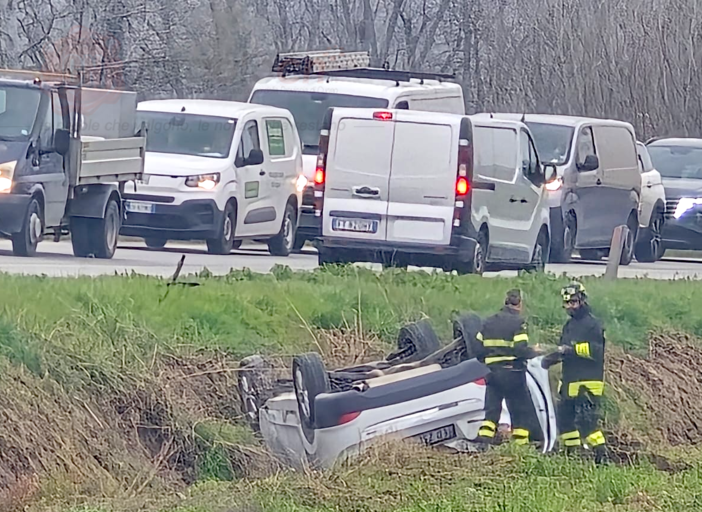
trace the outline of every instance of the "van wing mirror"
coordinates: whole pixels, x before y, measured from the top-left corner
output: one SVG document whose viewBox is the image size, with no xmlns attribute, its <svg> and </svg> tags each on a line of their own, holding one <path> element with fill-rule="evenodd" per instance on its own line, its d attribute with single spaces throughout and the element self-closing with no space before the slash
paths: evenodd
<svg viewBox="0 0 702 512">
<path fill-rule="evenodd" d="M 247 166 L 260 165 L 264 163 L 264 157 L 263 153 L 261 149 L 256 148 L 250 151 L 248 156 L 245 160 L 244 165 Z"/>
<path fill-rule="evenodd" d="M 54 140 L 54 144 L 56 152 L 63 156 L 67 155 L 69 151 L 70 145 L 70 131 L 63 129 L 59 129 L 55 131 Z"/>
<path fill-rule="evenodd" d="M 599 168 L 599 160 L 597 155 L 592 154 L 588 154 L 583 163 L 578 165 L 578 170 L 585 172 L 589 171 L 593 171 Z"/>
<path fill-rule="evenodd" d="M 546 178 L 546 182 L 549 182 L 555 180 L 558 176 L 557 172 L 557 168 L 555 164 L 544 164 L 544 176 L 548 176 Z M 549 173 L 549 169 L 551 169 L 550 171 Z"/>
</svg>

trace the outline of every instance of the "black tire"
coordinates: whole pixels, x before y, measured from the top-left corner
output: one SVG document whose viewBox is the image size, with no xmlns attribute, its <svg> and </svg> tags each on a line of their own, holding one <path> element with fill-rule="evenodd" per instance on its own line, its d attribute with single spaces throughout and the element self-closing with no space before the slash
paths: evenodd
<svg viewBox="0 0 702 512">
<path fill-rule="evenodd" d="M 239 249 L 242 246 L 243 240 L 238 239 L 240 240 L 234 240 L 232 244 L 232 249 L 235 250 Z"/>
<path fill-rule="evenodd" d="M 552 218 L 551 231 L 551 238 L 549 256 L 549 263 L 567 263 L 564 253 L 564 232 L 565 228 L 562 216 L 555 216 Z"/>
<path fill-rule="evenodd" d="M 296 229 L 296 215 L 295 210 L 289 202 L 286 206 L 283 219 L 279 233 L 274 237 L 268 241 L 268 246 L 270 255 L 286 257 L 293 251 L 295 243 Z"/>
<path fill-rule="evenodd" d="M 627 266 L 633 261 L 634 255 L 635 242 L 638 232 L 638 222 L 635 216 L 631 215 L 627 222 L 628 231 L 622 251 L 620 259 L 620 265 Z"/>
<path fill-rule="evenodd" d="M 297 234 L 295 240 L 295 242 L 293 248 L 293 252 L 297 253 L 301 252 L 304 246 L 307 241 L 306 237 L 299 234 Z"/>
<path fill-rule="evenodd" d="M 107 204 L 103 218 L 93 218 L 75 217 L 71 218 L 71 237 L 74 256 L 79 257 L 87 257 L 91 255 L 100 259 L 111 259 L 116 251 L 119 239 L 119 234 L 121 227 L 121 216 L 119 206 L 116 200 L 110 199 Z"/>
<path fill-rule="evenodd" d="M 240 369 L 237 373 L 237 386 L 239 394 L 241 409 L 247 424 L 256 432 L 260 431 L 259 415 L 260 409 L 272 395 L 271 391 L 275 388 L 272 375 L 272 366 L 261 356 L 255 355 L 243 359 L 240 363 Z"/>
<path fill-rule="evenodd" d="M 428 320 L 423 320 L 405 326 L 400 329 L 397 341 L 397 350 L 386 357 L 386 361 L 393 365 L 403 364 L 420 361 L 441 348 L 441 344 L 436 334 Z"/>
<path fill-rule="evenodd" d="M 453 269 L 457 271 L 458 274 L 470 274 L 483 275 L 486 269 L 486 259 L 488 248 L 488 237 L 485 231 L 481 230 L 478 235 L 476 242 L 475 250 L 472 258 L 470 261 L 463 263 L 463 262 L 453 266 Z"/>
<path fill-rule="evenodd" d="M 22 226 L 21 231 L 12 235 L 12 240 L 13 254 L 17 256 L 30 257 L 36 254 L 38 243 L 42 239 L 45 225 L 43 210 L 37 198 L 32 198 L 28 206 Z"/>
<path fill-rule="evenodd" d="M 312 352 L 294 357 L 292 367 L 293 384 L 298 406 L 300 422 L 304 436 L 309 443 L 313 443 L 315 438 L 315 399 L 320 394 L 329 392 L 331 388 L 328 374 L 320 355 Z"/>
<path fill-rule="evenodd" d="M 230 202 L 226 206 L 222 217 L 222 221 L 219 227 L 219 234 L 217 238 L 210 239 L 206 240 L 208 253 L 212 254 L 225 255 L 230 254 L 233 248 L 234 236 L 236 227 L 237 215 L 234 204 Z"/>
<path fill-rule="evenodd" d="M 460 340 L 464 343 L 465 359 L 471 359 L 477 357 L 477 352 L 478 342 L 476 338 L 482 327 L 482 318 L 478 315 L 473 313 L 469 313 L 460 316 L 453 321 L 453 336 L 454 340 Z"/>
<path fill-rule="evenodd" d="M 661 259 L 665 251 L 663 247 L 662 234 L 662 230 L 664 222 L 664 214 L 657 208 L 652 215 L 648 227 L 640 231 L 635 247 L 635 256 L 638 262 L 654 262 Z"/>
<path fill-rule="evenodd" d="M 548 236 L 544 231 L 540 231 L 538 235 L 532 256 L 532 260 L 527 269 L 532 272 L 545 272 L 545 267 L 549 257 L 549 249 L 550 251 Z"/>
<path fill-rule="evenodd" d="M 577 218 L 571 213 L 566 217 L 563 238 L 563 242 L 562 263 L 567 263 L 571 262 L 573 253 L 575 249 L 575 245 L 577 237 Z"/>
<path fill-rule="evenodd" d="M 164 248 L 168 241 L 168 240 L 164 239 L 148 238 L 150 239 L 145 239 L 145 243 L 148 248 L 155 249 L 160 249 Z"/>
</svg>

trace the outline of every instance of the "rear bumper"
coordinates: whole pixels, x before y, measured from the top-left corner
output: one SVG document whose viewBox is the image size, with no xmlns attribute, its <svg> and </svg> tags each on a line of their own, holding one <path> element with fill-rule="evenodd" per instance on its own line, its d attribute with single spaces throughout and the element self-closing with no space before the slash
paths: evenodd
<svg viewBox="0 0 702 512">
<path fill-rule="evenodd" d="M 314 208 L 304 206 L 301 208 L 297 231 L 298 236 L 303 236 L 309 240 L 317 238 L 321 235 L 321 217 L 316 217 L 314 213 Z"/>
<path fill-rule="evenodd" d="M 141 213 L 127 212 L 120 234 L 127 236 L 174 240 L 205 240 L 218 236 L 224 213 L 217 206 L 215 201 L 211 199 L 185 201 L 179 205 L 155 203 L 153 213 Z"/>
<path fill-rule="evenodd" d="M 24 221 L 25 215 L 31 199 L 31 195 L 13 194 L 0 194 L 0 234 L 9 235 L 16 234 L 22 229 L 22 225 Z"/>
</svg>

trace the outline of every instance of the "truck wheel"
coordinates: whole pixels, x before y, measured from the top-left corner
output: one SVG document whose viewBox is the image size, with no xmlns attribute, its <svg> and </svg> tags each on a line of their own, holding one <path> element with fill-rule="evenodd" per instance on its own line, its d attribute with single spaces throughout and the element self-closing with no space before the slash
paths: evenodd
<svg viewBox="0 0 702 512">
<path fill-rule="evenodd" d="M 231 203 L 227 203 L 219 230 L 219 234 L 217 238 L 206 240 L 208 253 L 213 254 L 226 255 L 230 254 L 233 248 L 235 228 L 236 229 L 237 216 L 234 205 Z"/>
<path fill-rule="evenodd" d="M 114 256 L 118 243 L 121 226 L 120 210 L 117 201 L 110 199 L 106 207 L 104 218 L 100 219 L 89 219 L 92 229 L 92 251 L 95 257 L 101 259 L 110 259 Z"/>
<path fill-rule="evenodd" d="M 426 320 L 422 320 L 402 327 L 398 335 L 397 344 L 398 350 L 388 356 L 385 360 L 394 365 L 403 364 L 420 361 L 441 348 L 440 342 L 430 323 Z"/>
<path fill-rule="evenodd" d="M 44 225 L 43 213 L 38 200 L 34 198 L 30 201 L 25 218 L 20 232 L 13 235 L 12 238 L 13 254 L 17 256 L 30 257 L 36 255 L 37 246 L 43 235 Z"/>
<path fill-rule="evenodd" d="M 315 399 L 320 394 L 328 392 L 331 388 L 328 374 L 320 355 L 313 352 L 293 357 L 292 369 L 294 390 L 297 400 L 300 421 L 303 433 L 309 443 L 313 443 L 315 438 Z"/>
<path fill-rule="evenodd" d="M 268 246 L 270 254 L 277 256 L 287 257 L 294 249 L 296 232 L 295 219 L 295 212 L 293 206 L 287 203 L 285 210 L 284 217 L 281 226 L 280 232 L 274 237 L 268 241 Z"/>
<path fill-rule="evenodd" d="M 72 247 L 74 256 L 83 258 L 89 256 L 92 251 L 91 247 L 90 224 L 91 219 L 79 217 L 72 217 L 70 220 L 70 230 Z"/>
</svg>

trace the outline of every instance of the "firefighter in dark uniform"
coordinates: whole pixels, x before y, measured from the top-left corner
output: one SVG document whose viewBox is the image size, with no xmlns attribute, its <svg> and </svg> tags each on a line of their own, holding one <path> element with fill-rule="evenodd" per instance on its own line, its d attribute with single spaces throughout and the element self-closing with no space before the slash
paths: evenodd
<svg viewBox="0 0 702 512">
<path fill-rule="evenodd" d="M 528 344 L 528 336 L 525 319 L 521 315 L 523 306 L 520 290 L 510 290 L 507 294 L 503 308 L 496 314 L 484 320 L 481 331 L 477 336 L 478 346 L 477 358 L 488 366 L 491 372 L 488 376 L 485 403 L 486 412 L 484 421 L 479 429 L 476 441 L 489 444 L 493 444 L 502 408 L 502 403 L 505 399 L 509 411 L 512 425 L 512 437 L 516 444 L 522 445 L 534 441 L 542 441 L 542 434 L 529 392 L 526 379 L 526 361 L 537 354 Z"/>
<path fill-rule="evenodd" d="M 600 401 L 604 390 L 604 361 L 605 341 L 603 325 L 591 313 L 585 288 L 581 283 L 573 282 L 561 290 L 564 306 L 570 318 L 563 328 L 555 361 L 562 361 L 563 371 L 559 394 L 558 417 L 561 442 L 568 451 L 577 451 L 584 445 L 593 450 L 596 461 L 601 462 L 606 458 L 605 437 L 598 425 Z M 544 365 L 554 364 L 545 361 Z"/>
</svg>

